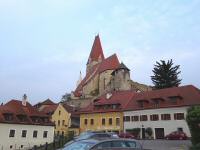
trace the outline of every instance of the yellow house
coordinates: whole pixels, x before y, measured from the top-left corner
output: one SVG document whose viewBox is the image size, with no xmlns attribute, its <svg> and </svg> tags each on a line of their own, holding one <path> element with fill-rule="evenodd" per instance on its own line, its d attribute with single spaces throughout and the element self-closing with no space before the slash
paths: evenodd
<svg viewBox="0 0 200 150">
<path fill-rule="evenodd" d="M 55 135 L 61 135 L 65 136 L 66 135 L 70 132 L 73 132 L 73 134 L 78 135 L 79 133 L 79 119 L 80 119 L 78 114 L 76 114 L 76 112 L 75 108 L 66 104 L 62 104 L 60 103 L 57 108 L 54 112 L 52 116 L 52 120 L 55 124 Z"/>
<path fill-rule="evenodd" d="M 132 91 L 113 91 L 112 93 L 108 93 L 94 100 L 94 102 L 80 112 L 80 128 L 81 132 L 88 131 L 88 130 L 95 131 L 108 131 L 119 132 L 123 131 L 124 127 L 123 126 L 123 109 L 127 107 L 128 102 L 132 99 L 134 92 Z"/>
</svg>

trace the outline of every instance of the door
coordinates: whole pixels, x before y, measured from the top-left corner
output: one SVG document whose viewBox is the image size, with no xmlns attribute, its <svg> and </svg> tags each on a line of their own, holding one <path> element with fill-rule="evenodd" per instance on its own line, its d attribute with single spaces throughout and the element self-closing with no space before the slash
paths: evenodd
<svg viewBox="0 0 200 150">
<path fill-rule="evenodd" d="M 145 128 L 142 128 L 142 139 L 145 139 Z"/>
<path fill-rule="evenodd" d="M 155 128 L 155 138 L 158 139 L 164 139 L 164 128 Z"/>
</svg>

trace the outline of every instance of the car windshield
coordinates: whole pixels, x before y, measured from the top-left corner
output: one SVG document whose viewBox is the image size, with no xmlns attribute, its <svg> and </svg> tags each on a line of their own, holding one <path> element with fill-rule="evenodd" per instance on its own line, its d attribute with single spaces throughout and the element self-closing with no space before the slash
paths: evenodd
<svg viewBox="0 0 200 150">
<path fill-rule="evenodd" d="M 76 138 L 80 139 L 86 139 L 90 137 L 90 136 L 94 134 L 91 133 L 85 133 L 83 134 L 79 134 L 81 135 Z"/>
<path fill-rule="evenodd" d="M 95 142 L 91 142 L 79 141 L 80 142 L 75 142 L 65 147 L 63 150 L 89 150 L 94 144 L 95 146 Z"/>
</svg>

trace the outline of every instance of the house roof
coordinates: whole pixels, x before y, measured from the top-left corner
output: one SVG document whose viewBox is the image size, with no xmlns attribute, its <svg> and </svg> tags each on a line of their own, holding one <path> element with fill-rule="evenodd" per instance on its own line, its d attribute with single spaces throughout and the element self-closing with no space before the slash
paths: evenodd
<svg viewBox="0 0 200 150">
<path fill-rule="evenodd" d="M 109 57 L 103 60 L 101 63 L 97 64 L 96 65 L 92 67 L 91 71 L 89 71 L 78 86 L 74 92 L 74 95 L 78 97 L 80 97 L 82 94 L 82 89 L 84 85 L 85 85 L 98 74 L 99 74 L 107 70 L 114 70 L 119 67 L 120 64 L 116 54 L 114 54 Z"/>
<path fill-rule="evenodd" d="M 152 109 L 154 108 L 152 104 L 154 100 L 161 100 L 162 102 L 159 107 L 160 108 L 179 107 L 185 106 L 200 105 L 200 90 L 192 85 L 185 85 L 187 86 L 175 87 L 162 89 L 149 91 L 138 93 L 137 93 L 133 96 L 132 100 L 130 100 L 125 110 L 136 110 L 141 109 L 138 105 L 138 101 L 145 101 L 149 103 L 149 105 L 142 109 Z M 178 97 L 180 101 L 176 104 L 174 104 L 170 103 L 170 97 Z"/>
<path fill-rule="evenodd" d="M 58 106 L 58 104 L 53 104 L 55 105 L 46 105 L 40 108 L 39 111 L 41 111 L 45 113 L 45 114 L 49 114 L 49 115 L 54 113 L 54 112 Z"/>
<path fill-rule="evenodd" d="M 41 112 L 40 112 L 34 107 L 30 104 L 31 103 L 26 102 L 26 106 L 22 105 L 22 101 L 18 100 L 12 100 L 8 102 L 5 105 L 1 106 L 0 107 L 0 122 L 3 123 L 23 124 L 41 125 L 54 125 L 51 121 L 43 122 L 44 117 L 45 118 L 47 119 L 49 118 L 45 113 Z M 11 114 L 13 117 L 13 119 L 9 121 L 8 122 L 4 116 L 6 114 Z M 26 116 L 26 121 L 22 121 L 16 116 L 21 115 Z M 39 122 L 34 122 L 32 119 L 32 117 L 37 117 L 39 120 Z"/>
<path fill-rule="evenodd" d="M 111 93 L 113 95 L 109 98 L 108 99 L 109 95 L 106 99 L 106 94 L 96 99 L 85 108 L 81 109 L 80 112 L 81 114 L 98 113 L 114 112 L 121 111 L 131 111 L 143 109 L 155 109 L 154 105 L 153 105 L 155 100 L 158 100 L 162 102 L 159 107 L 160 108 L 180 107 L 196 105 L 200 105 L 200 90 L 192 85 L 186 85 L 188 86 L 175 87 L 157 90 L 141 92 L 139 93 L 132 91 L 115 91 Z M 119 105 L 121 106 L 117 109 L 107 109 L 103 108 L 101 109 L 96 109 L 96 107 L 100 106 L 111 105 L 113 104 Z M 178 98 L 179 102 L 176 104 L 174 104 L 170 102 L 170 98 Z M 143 102 L 148 103 L 144 108 L 140 108 L 138 104 L 138 102 Z"/>
<path fill-rule="evenodd" d="M 48 99 L 40 103 L 42 105 L 55 105 L 57 103 L 55 103 L 51 100 L 48 98 Z"/>
<path fill-rule="evenodd" d="M 98 61 L 100 57 L 103 61 L 104 57 L 104 56 L 102 48 L 100 38 L 98 34 L 96 37 L 95 35 L 95 39 L 91 50 L 88 60 L 88 64 L 90 60 L 91 61 Z"/>
<path fill-rule="evenodd" d="M 81 109 L 80 113 L 98 113 L 111 112 L 115 112 L 122 111 L 127 105 L 135 93 L 134 91 L 113 91 L 113 92 L 105 94 L 94 100 L 95 101 L 91 103 L 85 108 Z M 99 109 L 94 108 L 97 106 L 102 106 L 105 105 L 119 105 L 119 108 L 117 109 L 103 109 L 105 108 Z M 107 94 L 111 94 L 110 95 L 108 99 Z"/>
</svg>

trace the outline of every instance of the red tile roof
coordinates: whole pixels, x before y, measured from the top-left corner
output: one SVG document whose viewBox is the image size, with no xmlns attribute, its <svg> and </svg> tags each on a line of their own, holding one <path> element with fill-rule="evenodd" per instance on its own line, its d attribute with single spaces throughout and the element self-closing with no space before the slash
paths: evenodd
<svg viewBox="0 0 200 150">
<path fill-rule="evenodd" d="M 138 100 L 139 101 L 145 100 L 148 104 L 142 109 L 154 109 L 153 103 L 155 99 L 160 99 L 161 101 L 159 108 L 160 108 L 179 107 L 197 105 L 200 105 L 200 90 L 195 87 L 192 85 L 188 85 L 186 86 L 176 87 L 149 91 L 138 93 L 135 94 L 132 99 L 129 103 L 126 108 L 126 110 L 136 110 L 141 109 L 138 104 Z M 179 98 L 177 104 L 170 103 L 170 97 L 177 97 Z"/>
<path fill-rule="evenodd" d="M 114 54 L 109 57 L 105 59 L 100 63 L 94 66 L 93 67 L 90 72 L 88 72 L 84 78 L 74 92 L 74 94 L 76 97 L 80 97 L 82 94 L 82 89 L 84 85 L 85 85 L 98 74 L 102 73 L 103 71 L 110 70 L 114 70 L 119 67 L 120 64 L 116 54 Z"/>
<path fill-rule="evenodd" d="M 80 112 L 81 114 L 86 113 L 97 113 L 112 112 L 116 112 L 121 111 L 125 108 L 126 108 L 127 105 L 132 98 L 135 93 L 134 91 L 114 91 L 111 93 L 112 95 L 111 97 L 107 99 L 106 96 L 106 94 L 101 96 L 95 100 L 94 101 L 94 102 L 89 105 L 85 108 L 83 108 Z M 103 109 L 105 108 L 100 109 L 96 109 L 96 106 L 102 106 L 109 105 L 113 105 L 113 104 L 117 105 L 118 103 L 119 107 L 118 109 Z"/>
<path fill-rule="evenodd" d="M 143 109 L 155 109 L 154 104 L 154 100 L 160 100 L 161 102 L 159 108 L 181 107 L 188 106 L 196 105 L 200 105 L 200 90 L 195 87 L 191 85 L 187 85 L 187 86 L 176 87 L 157 90 L 149 91 L 138 93 L 137 93 L 133 91 L 116 91 L 112 92 L 112 94 L 111 98 L 107 99 L 106 100 L 106 95 L 104 95 L 98 98 L 92 103 L 85 108 L 83 108 L 80 112 L 81 114 L 90 113 L 104 113 L 108 112 L 127 111 L 131 111 Z M 101 106 L 110 105 L 113 104 L 120 104 L 120 105 L 119 109 L 106 109 L 104 108 L 100 109 L 96 109 L 96 107 Z M 177 97 L 178 99 L 177 104 L 174 104 L 170 102 L 170 97 Z M 138 104 L 138 100 L 139 101 L 147 102 L 147 105 L 143 107 L 145 108 L 140 108 Z"/>
<path fill-rule="evenodd" d="M 88 62 L 89 64 L 89 61 L 99 61 L 97 60 L 101 57 L 103 61 L 104 57 L 103 50 L 102 49 L 101 42 L 98 34 L 96 37 L 95 35 L 95 39 L 93 44 L 92 49 L 89 56 Z"/>
<path fill-rule="evenodd" d="M 24 106 L 22 105 L 22 101 L 16 100 L 12 100 L 2 106 L 0 106 L 0 122 L 3 123 L 23 124 L 43 125 L 54 125 L 53 123 L 49 121 L 49 117 L 45 114 L 42 112 L 40 112 L 34 107 L 29 103 L 27 101 L 26 106 Z M 6 114 L 11 114 L 13 118 L 13 119 L 9 121 L 8 122 L 4 116 Z M 26 121 L 22 121 L 16 116 L 21 115 L 27 116 L 26 117 Z M 32 119 L 32 117 L 35 117 L 39 120 L 36 122 L 35 123 Z M 45 119 L 48 121 L 43 121 L 43 119 Z"/>
<path fill-rule="evenodd" d="M 59 104 L 56 104 L 52 105 L 46 105 L 39 109 L 39 111 L 45 112 L 44 113 L 49 115 L 53 114 L 56 109 L 57 109 L 58 105 Z"/>
</svg>

